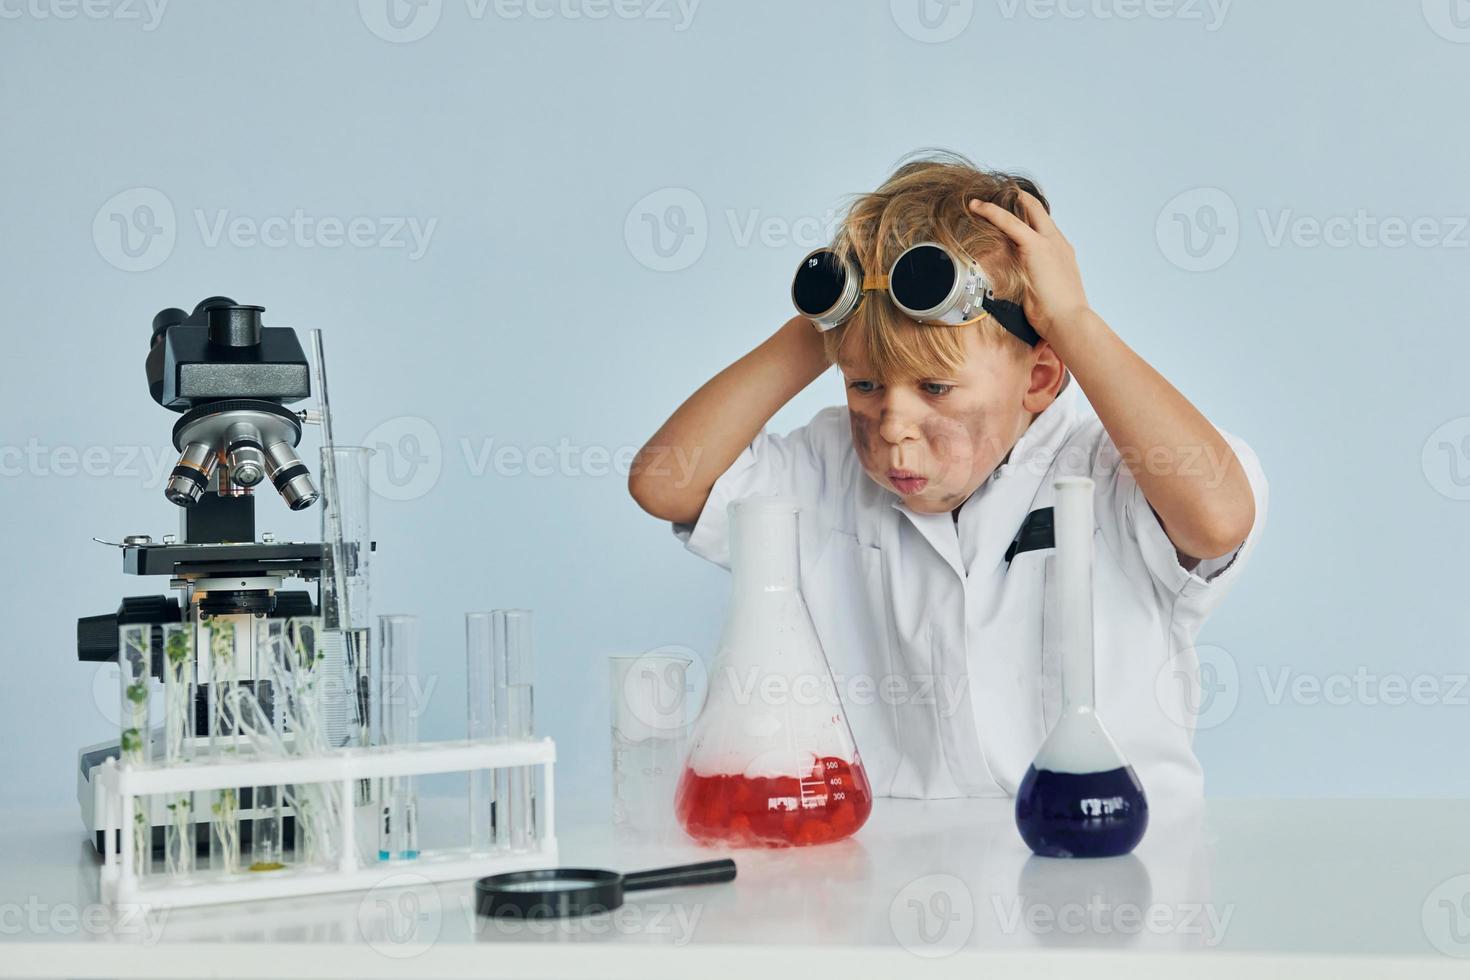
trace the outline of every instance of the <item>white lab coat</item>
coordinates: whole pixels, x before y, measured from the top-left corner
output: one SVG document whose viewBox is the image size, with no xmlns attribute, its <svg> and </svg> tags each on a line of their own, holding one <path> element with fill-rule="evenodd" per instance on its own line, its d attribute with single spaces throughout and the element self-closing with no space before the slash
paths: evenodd
<svg viewBox="0 0 1470 980">
<path fill-rule="evenodd" d="M 752 494 L 794 495 L 802 503 L 800 545 L 802 590 L 828 657 L 869 779 L 878 795 L 919 798 L 1013 795 L 1057 714 L 1062 700 L 1049 549 L 1020 552 L 1008 565 L 1004 554 L 1030 511 L 1051 506 L 1056 477 L 1085 474 L 1095 480 L 1095 684 L 1097 709 L 1151 797 L 1198 797 L 1203 791 L 1202 770 L 1192 748 L 1191 707 L 1199 704 L 1198 662 L 1193 647 L 1199 628 L 1242 571 L 1266 521 L 1267 481 L 1248 445 L 1225 435 L 1247 473 L 1256 501 L 1255 526 L 1237 552 L 1187 571 L 1110 438 L 1071 384 L 1035 419 L 1007 459 L 961 508 L 957 526 L 949 513 L 916 514 L 863 473 L 851 442 L 846 408 L 825 408 L 808 424 L 784 436 L 762 432 L 717 481 L 696 524 L 673 526 L 690 551 L 729 568 L 728 504 Z"/>
</svg>

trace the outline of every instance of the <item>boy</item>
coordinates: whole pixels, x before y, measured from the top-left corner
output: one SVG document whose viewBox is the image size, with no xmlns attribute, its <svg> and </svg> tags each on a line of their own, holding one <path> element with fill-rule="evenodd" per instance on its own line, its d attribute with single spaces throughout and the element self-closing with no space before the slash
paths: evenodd
<svg viewBox="0 0 1470 980">
<path fill-rule="evenodd" d="M 1075 256 L 1034 183 L 947 156 L 910 162 L 852 205 L 829 255 L 848 305 L 837 317 L 818 314 L 799 272 L 794 297 L 804 312 L 694 393 L 649 441 L 630 475 L 630 493 L 645 511 L 671 523 L 690 551 L 728 567 L 728 503 L 751 494 L 789 494 L 800 500 L 802 587 L 876 794 L 919 798 L 1012 795 L 1060 709 L 1060 682 L 1047 513 L 1056 477 L 1081 474 L 1095 480 L 1096 704 L 1150 796 L 1200 796 L 1203 776 L 1192 748 L 1191 718 L 1200 687 L 1193 638 L 1244 567 L 1265 522 L 1267 483 L 1253 452 L 1241 441 L 1222 433 L 1122 341 L 1088 304 Z M 916 321 L 900 291 L 901 256 L 924 242 L 957 270 L 973 269 L 986 300 L 956 315 Z M 834 363 L 845 380 L 847 409 L 829 408 L 786 437 L 763 431 L 772 414 Z M 652 465 L 672 448 L 694 463 L 691 473 Z M 1083 411 L 1079 386 L 1097 413 Z"/>
</svg>

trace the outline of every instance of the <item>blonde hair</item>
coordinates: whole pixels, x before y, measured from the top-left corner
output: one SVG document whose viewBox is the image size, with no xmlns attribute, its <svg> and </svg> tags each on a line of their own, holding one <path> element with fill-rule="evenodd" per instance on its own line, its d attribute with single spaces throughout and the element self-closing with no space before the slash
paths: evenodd
<svg viewBox="0 0 1470 980">
<path fill-rule="evenodd" d="M 870 274 L 885 274 L 901 252 L 915 243 L 933 241 L 978 260 L 992 281 L 996 298 L 1020 302 L 1028 285 L 1014 245 L 999 228 L 975 215 L 968 207 L 970 200 L 990 201 L 1021 217 L 1020 192 L 1025 189 L 1050 209 L 1037 184 L 1025 176 L 980 169 L 963 156 L 945 151 L 929 151 L 906 161 L 876 190 L 854 198 L 837 233 L 833 248 Z M 896 308 L 884 291 L 867 292 L 854 315 L 844 325 L 823 334 L 827 359 L 836 364 L 840 356 L 863 359 L 879 381 L 945 376 L 964 362 L 966 331 L 975 330 L 988 347 L 1003 348 L 1018 357 L 1032 349 L 989 317 L 964 327 L 918 325 Z"/>
</svg>

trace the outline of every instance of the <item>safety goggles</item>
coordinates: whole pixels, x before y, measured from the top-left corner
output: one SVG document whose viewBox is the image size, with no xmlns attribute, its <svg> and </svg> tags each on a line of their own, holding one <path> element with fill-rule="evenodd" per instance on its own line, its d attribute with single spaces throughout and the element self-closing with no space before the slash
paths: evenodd
<svg viewBox="0 0 1470 980">
<path fill-rule="evenodd" d="M 797 310 L 823 331 L 834 329 L 852 317 L 867 292 L 884 290 L 897 308 L 917 323 L 960 327 L 992 315 L 1002 327 L 1032 347 L 1041 339 L 1027 320 L 1020 305 L 994 297 L 991 283 L 976 260 L 933 242 L 922 242 L 908 248 L 896 258 L 887 275 L 866 275 L 856 262 L 830 248 L 817 248 L 802 259 L 792 281 L 792 298 Z"/>
</svg>

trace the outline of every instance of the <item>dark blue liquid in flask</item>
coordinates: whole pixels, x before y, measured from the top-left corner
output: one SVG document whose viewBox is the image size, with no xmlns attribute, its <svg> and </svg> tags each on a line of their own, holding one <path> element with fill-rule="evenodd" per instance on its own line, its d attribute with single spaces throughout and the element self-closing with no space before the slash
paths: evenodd
<svg viewBox="0 0 1470 980">
<path fill-rule="evenodd" d="M 1020 835 L 1035 854 L 1048 857 L 1109 857 L 1130 853 L 1142 839 L 1148 823 L 1148 806 L 1142 784 L 1105 728 L 1094 707 L 1092 585 L 1093 549 L 1093 480 L 1079 477 L 1060 479 L 1055 485 L 1056 588 L 1061 627 L 1063 710 L 1017 790 L 1015 814 Z"/>
</svg>

